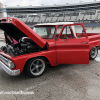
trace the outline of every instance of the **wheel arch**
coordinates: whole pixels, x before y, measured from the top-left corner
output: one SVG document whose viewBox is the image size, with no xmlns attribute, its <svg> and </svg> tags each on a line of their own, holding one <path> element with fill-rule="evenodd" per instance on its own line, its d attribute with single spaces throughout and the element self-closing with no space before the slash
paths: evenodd
<svg viewBox="0 0 100 100">
<path fill-rule="evenodd" d="M 98 50 L 100 47 L 100 46 L 96 46 Z"/>
<path fill-rule="evenodd" d="M 100 47 L 99 45 L 95 45 L 97 46 L 92 46 L 89 51 L 90 52 L 93 47 L 96 47 L 98 50 Z"/>
<path fill-rule="evenodd" d="M 90 49 L 89 54 L 89 60 L 93 60 L 97 57 L 98 53 L 99 46 L 94 46 Z M 94 51 L 93 55 L 92 57 L 91 52 L 92 48 L 96 48 L 95 53 Z M 95 54 L 95 55 L 94 56 L 94 54 Z"/>
<path fill-rule="evenodd" d="M 35 57 L 27 59 L 26 63 L 25 61 L 24 69 L 25 67 L 30 60 L 36 58 L 41 57 L 45 59 L 45 61 L 51 65 L 49 60 L 44 56 L 39 56 Z"/>
</svg>

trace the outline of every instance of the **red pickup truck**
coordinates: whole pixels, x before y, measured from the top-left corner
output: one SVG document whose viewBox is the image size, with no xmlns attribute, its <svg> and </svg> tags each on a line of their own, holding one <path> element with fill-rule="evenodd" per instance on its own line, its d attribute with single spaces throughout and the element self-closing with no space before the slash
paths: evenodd
<svg viewBox="0 0 100 100">
<path fill-rule="evenodd" d="M 79 23 L 80 24 L 75 24 L 72 22 L 49 23 L 43 24 L 38 24 L 33 27 L 33 29 L 30 28 L 25 24 L 19 20 L 15 18 L 12 18 L 9 17 L 5 18 L 1 18 L 0 21 L 0 28 L 8 34 L 17 41 L 19 42 L 16 44 L 8 45 L 7 43 L 6 45 L 1 47 L 0 52 L 0 65 L 4 70 L 6 72 L 10 75 L 14 75 L 12 76 L 18 75 L 22 72 L 24 68 L 28 75 L 29 75 L 32 77 L 37 77 L 43 74 L 46 69 L 47 65 L 47 63 L 50 63 L 51 66 L 55 66 L 59 64 L 87 64 L 89 63 L 89 59 L 95 59 L 98 53 L 98 50 L 100 46 L 100 34 L 86 33 L 85 29 L 83 24 Z"/>
</svg>

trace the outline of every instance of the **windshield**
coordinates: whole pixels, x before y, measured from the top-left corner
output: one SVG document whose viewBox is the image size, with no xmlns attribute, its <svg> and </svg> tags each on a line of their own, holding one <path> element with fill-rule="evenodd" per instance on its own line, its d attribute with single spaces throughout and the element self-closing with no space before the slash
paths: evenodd
<svg viewBox="0 0 100 100">
<path fill-rule="evenodd" d="M 36 26 L 33 28 L 33 32 L 34 31 L 40 36 L 44 39 L 53 39 L 56 27 L 55 29 L 55 26 Z"/>
</svg>

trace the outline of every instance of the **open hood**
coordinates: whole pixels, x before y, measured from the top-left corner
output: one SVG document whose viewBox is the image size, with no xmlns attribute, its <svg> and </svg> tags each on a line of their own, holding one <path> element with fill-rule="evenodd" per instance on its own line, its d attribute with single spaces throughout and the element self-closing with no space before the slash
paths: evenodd
<svg viewBox="0 0 100 100">
<path fill-rule="evenodd" d="M 15 18 L 8 17 L 6 18 L 1 18 L 0 21 L 0 28 L 7 33 L 13 38 L 17 40 L 18 42 L 20 38 L 21 39 L 23 37 L 29 37 L 31 39 L 42 48 L 46 45 L 46 41 L 43 39 L 29 27 L 21 21 Z"/>
</svg>

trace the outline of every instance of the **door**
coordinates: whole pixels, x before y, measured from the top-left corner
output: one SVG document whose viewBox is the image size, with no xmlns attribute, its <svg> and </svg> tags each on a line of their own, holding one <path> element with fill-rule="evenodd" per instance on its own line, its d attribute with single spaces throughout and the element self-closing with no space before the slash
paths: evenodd
<svg viewBox="0 0 100 100">
<path fill-rule="evenodd" d="M 74 25 L 76 26 L 63 26 L 63 30 L 60 35 L 56 42 L 57 58 L 57 64 L 88 64 L 89 62 L 89 41 L 86 35 L 86 32 L 84 32 L 82 33 L 83 28 L 82 28 L 81 24 L 80 26 L 78 25 L 79 26 Z M 78 30 L 80 32 L 75 32 Z M 79 29 L 76 29 L 77 28 Z"/>
</svg>

